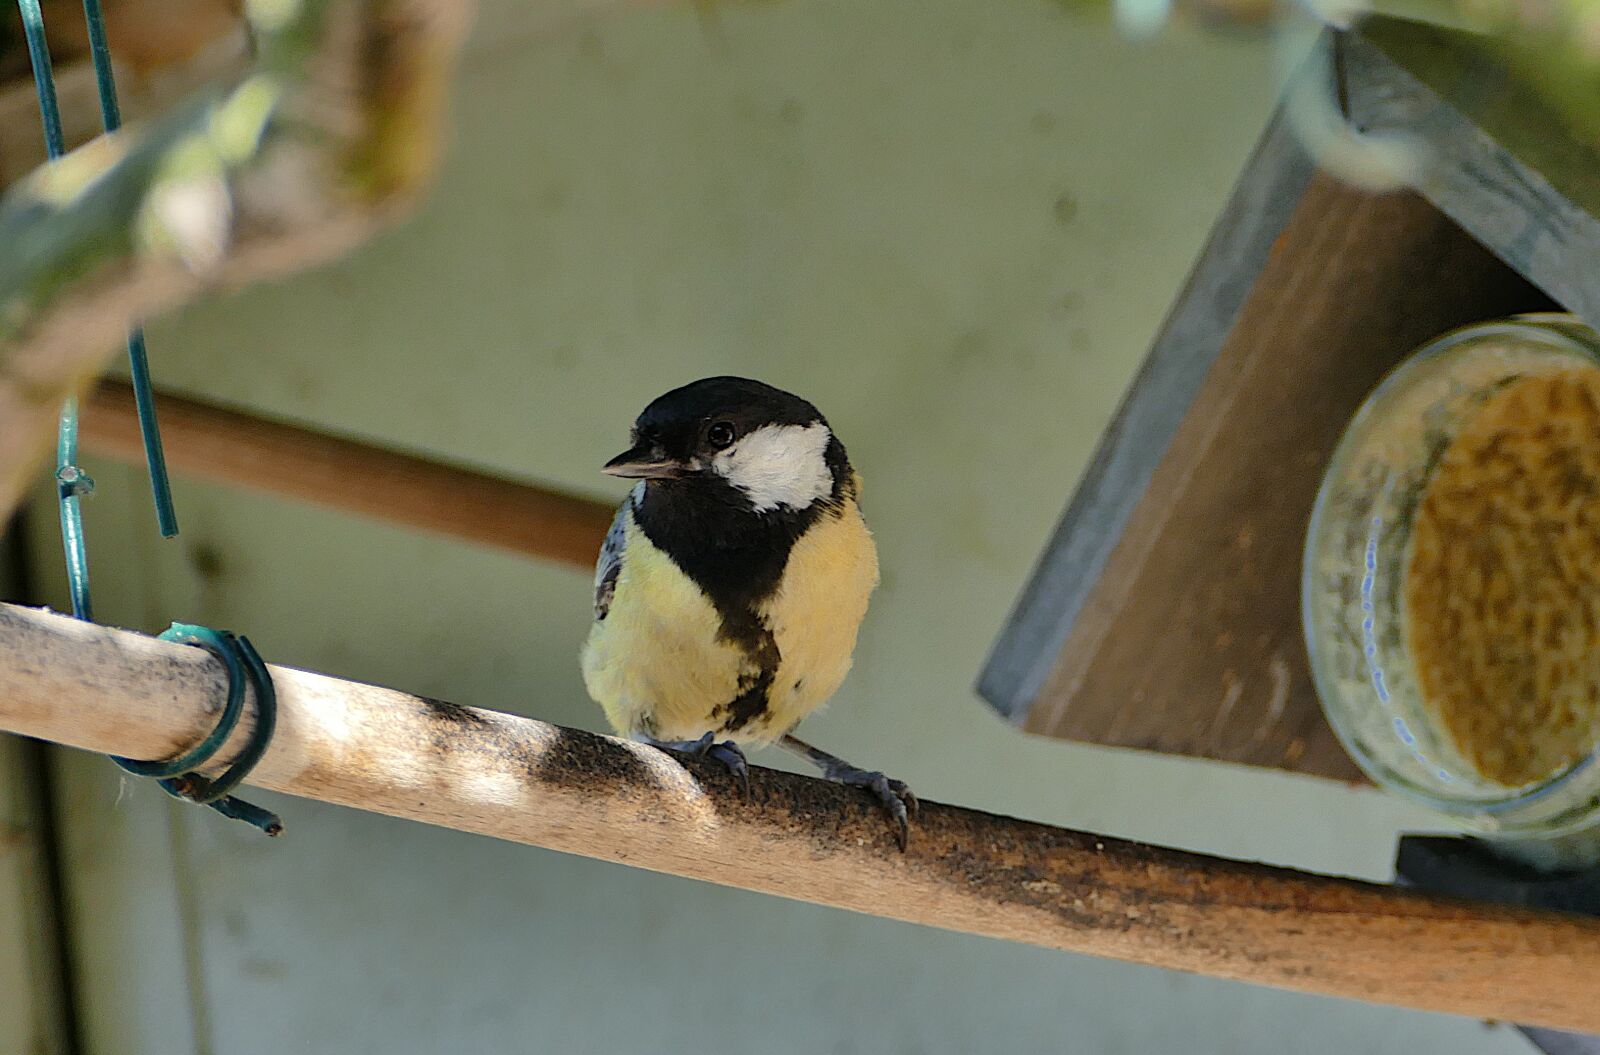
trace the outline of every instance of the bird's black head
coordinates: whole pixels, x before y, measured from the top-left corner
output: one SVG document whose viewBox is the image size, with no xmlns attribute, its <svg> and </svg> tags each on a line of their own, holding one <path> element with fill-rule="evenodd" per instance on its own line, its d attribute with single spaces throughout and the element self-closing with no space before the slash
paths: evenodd
<svg viewBox="0 0 1600 1055">
<path fill-rule="evenodd" d="M 631 448 L 606 464 L 603 471 L 616 476 L 643 479 L 656 486 L 709 496 L 722 495 L 756 513 L 802 510 L 819 501 L 835 498 L 850 476 L 845 451 L 816 407 L 802 398 L 755 380 L 725 376 L 700 380 L 670 391 L 651 402 L 634 422 Z"/>
</svg>

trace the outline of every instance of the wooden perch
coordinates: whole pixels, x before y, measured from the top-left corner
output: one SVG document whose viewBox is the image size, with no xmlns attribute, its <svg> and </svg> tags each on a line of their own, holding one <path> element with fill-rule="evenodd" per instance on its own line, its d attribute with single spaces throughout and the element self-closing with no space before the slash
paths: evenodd
<svg viewBox="0 0 1600 1055">
<path fill-rule="evenodd" d="M 925 802 L 907 853 L 900 854 L 877 807 L 858 791 L 791 774 L 757 770 L 749 803 L 717 766 L 681 763 L 642 745 L 291 669 L 272 668 L 280 703 L 277 735 L 250 783 L 276 791 L 693 878 L 943 928 L 1298 990 L 1445 1012 L 1600 1033 L 1593 979 L 1600 975 L 1600 920 L 1476 904 L 1389 887 L 1158 848 Z M 206 652 L 5 604 L 0 607 L 0 728 L 93 751 L 145 758 L 168 758 L 207 733 L 225 689 L 221 665 Z"/>
<path fill-rule="evenodd" d="M 43 457 L 60 403 L 86 385 L 121 341 L 129 325 L 180 303 L 203 289 L 240 284 L 317 263 L 350 248 L 411 203 L 432 171 L 449 72 L 468 21 L 468 0 L 303 0 L 293 4 L 250 4 L 258 64 L 236 85 L 188 105 L 148 126 L 97 139 L 18 184 L 0 202 L 0 479 L 0 517 L 11 511 Z"/>
<path fill-rule="evenodd" d="M 570 564 L 591 571 L 615 510 L 611 504 L 191 400 L 161 394 L 157 400 L 169 467 L 178 472 L 221 484 L 268 492 L 531 556 Z M 141 467 L 145 462 L 131 386 L 121 381 L 104 381 L 86 400 L 79 427 L 85 449 Z"/>
</svg>

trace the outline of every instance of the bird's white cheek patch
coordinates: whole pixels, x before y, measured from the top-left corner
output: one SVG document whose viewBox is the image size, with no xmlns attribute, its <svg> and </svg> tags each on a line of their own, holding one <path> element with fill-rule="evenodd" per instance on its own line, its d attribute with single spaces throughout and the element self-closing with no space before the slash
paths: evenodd
<svg viewBox="0 0 1600 1055">
<path fill-rule="evenodd" d="M 713 459 L 713 469 L 746 494 L 756 512 L 781 508 L 802 509 L 832 493 L 833 479 L 824 455 L 832 434 L 825 425 L 769 425 L 756 430 Z"/>
</svg>

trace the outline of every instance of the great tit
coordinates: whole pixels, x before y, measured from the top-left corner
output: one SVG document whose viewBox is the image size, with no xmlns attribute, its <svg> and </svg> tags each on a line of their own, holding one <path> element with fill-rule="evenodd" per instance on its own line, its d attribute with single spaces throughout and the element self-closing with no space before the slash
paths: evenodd
<svg viewBox="0 0 1600 1055">
<path fill-rule="evenodd" d="M 860 624 L 879 576 L 875 545 L 857 504 L 860 480 L 824 416 L 810 402 L 758 381 L 722 375 L 670 390 L 649 404 L 634 422 L 631 448 L 606 463 L 604 473 L 640 481 L 622 503 L 603 544 L 596 570 L 594 620 L 581 659 L 586 686 L 618 733 L 666 750 L 714 757 L 749 787 L 743 748 L 780 743 L 816 764 L 826 778 L 872 791 L 890 815 L 903 850 L 918 801 L 903 782 L 849 764 L 794 737 L 798 722 L 830 700 L 849 670 Z"/>
</svg>

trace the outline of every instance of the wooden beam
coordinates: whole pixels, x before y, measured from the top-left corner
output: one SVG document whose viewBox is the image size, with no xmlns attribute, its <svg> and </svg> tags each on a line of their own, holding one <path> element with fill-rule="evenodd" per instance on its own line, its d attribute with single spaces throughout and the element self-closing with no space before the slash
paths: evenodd
<svg viewBox="0 0 1600 1055">
<path fill-rule="evenodd" d="M 168 463 L 174 471 L 212 482 L 275 494 L 543 559 L 591 570 L 615 510 L 612 504 L 493 475 L 475 469 L 408 454 L 202 402 L 160 394 L 158 408 Z M 94 390 L 84 404 L 79 433 L 86 450 L 135 465 L 145 464 L 131 386 L 109 379 Z"/>
<path fill-rule="evenodd" d="M 280 709 L 276 737 L 250 781 L 261 788 L 620 863 L 936 927 L 1315 993 L 1569 1029 L 1600 1031 L 1592 980 L 1600 973 L 1600 919 L 1477 904 L 1395 888 L 1164 849 L 926 802 L 904 854 L 874 803 L 858 791 L 787 773 L 756 770 L 749 802 L 719 766 L 679 761 L 643 745 L 286 668 L 272 668 Z M 94 751 L 148 758 L 168 757 L 205 735 L 225 686 L 220 663 L 205 652 L 41 611 L 0 605 L 0 728 Z"/>
<path fill-rule="evenodd" d="M 1592 279 L 1600 265 L 1600 142 L 1575 139 L 1559 118 L 1477 39 L 1380 18 L 1342 39 L 1341 64 L 1351 121 L 1369 133 L 1414 135 L 1426 147 L 1432 162 L 1417 189 L 1431 203 L 1527 279 L 1593 326 L 1600 325 L 1600 285 Z"/>
</svg>

